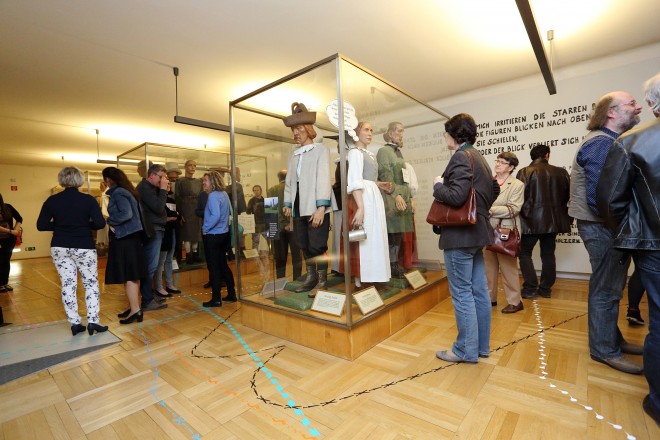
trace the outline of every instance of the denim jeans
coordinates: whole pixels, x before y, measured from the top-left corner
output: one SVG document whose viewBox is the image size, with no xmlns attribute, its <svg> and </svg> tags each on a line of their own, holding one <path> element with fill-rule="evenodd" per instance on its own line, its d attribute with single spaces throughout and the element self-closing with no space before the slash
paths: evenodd
<svg viewBox="0 0 660 440">
<path fill-rule="evenodd" d="M 540 292 L 549 294 L 556 279 L 556 263 L 555 254 L 556 242 L 555 244 L 556 233 L 550 233 L 546 234 L 523 234 L 521 237 L 521 247 L 519 257 L 520 268 L 523 278 L 522 294 L 536 294 L 538 290 Z M 532 258 L 532 252 L 538 241 L 540 245 L 540 253 L 542 266 L 541 269 L 540 284 L 537 280 L 536 272 Z"/>
<path fill-rule="evenodd" d="M 164 230 L 155 230 L 153 237 L 146 240 L 144 244 L 144 249 L 146 261 L 147 271 L 146 275 L 140 281 L 140 291 L 142 296 L 141 301 L 141 307 L 144 307 L 153 300 L 152 286 L 154 278 L 158 265 L 160 250 L 164 234 Z"/>
<path fill-rule="evenodd" d="M 464 360 L 470 362 L 476 362 L 479 355 L 488 355 L 490 351 L 489 343 L 491 319 L 491 306 L 485 271 L 483 252 L 482 247 L 471 247 L 467 248 L 445 249 L 444 255 L 447 277 L 454 307 L 456 322 L 458 330 L 457 338 L 452 348 L 453 353 Z"/>
<path fill-rule="evenodd" d="M 611 231 L 602 223 L 578 220 L 577 224 L 579 236 L 582 240 L 588 253 L 592 271 L 589 282 L 588 303 L 588 326 L 590 354 L 601 359 L 621 358 L 620 344 L 624 341 L 617 324 L 619 312 L 619 304 L 626 281 L 628 269 L 630 262 L 629 254 L 613 247 L 613 236 Z"/>
<path fill-rule="evenodd" d="M 161 251 L 159 256 L 158 265 L 155 278 L 157 290 L 163 290 L 162 276 L 164 271 L 165 273 L 166 287 L 174 287 L 173 278 L 173 268 L 172 261 L 174 254 L 175 249 L 173 245 L 170 250 L 166 251 Z"/>
<path fill-rule="evenodd" d="M 644 362 L 644 373 L 649 385 L 651 399 L 654 404 L 656 409 L 660 411 L 660 291 L 660 250 L 655 250 L 651 251 L 638 251 L 634 254 L 635 266 L 640 273 L 642 283 L 647 293 L 649 308 L 649 332 L 645 339 L 643 356 Z"/>
</svg>

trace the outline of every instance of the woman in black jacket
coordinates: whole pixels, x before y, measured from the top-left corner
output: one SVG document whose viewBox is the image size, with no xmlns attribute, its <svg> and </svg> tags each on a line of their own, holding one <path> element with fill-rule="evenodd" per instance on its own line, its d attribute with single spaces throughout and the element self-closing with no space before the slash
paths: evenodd
<svg viewBox="0 0 660 440">
<path fill-rule="evenodd" d="M 8 284 L 8 279 L 10 271 L 10 262 L 17 238 L 20 233 L 20 229 L 23 219 L 16 209 L 11 204 L 5 204 L 1 193 L 0 195 L 0 293 L 12 291 L 13 287 Z"/>
<path fill-rule="evenodd" d="M 434 181 L 434 199 L 454 207 L 460 207 L 467 201 L 471 187 L 474 186 L 477 208 L 477 222 L 473 225 L 451 226 L 442 227 L 439 247 L 444 250 L 444 257 L 447 276 L 453 303 L 458 331 L 457 339 L 450 350 L 443 350 L 436 353 L 437 357 L 449 362 L 467 362 L 476 363 L 479 357 L 488 357 L 490 352 L 489 342 L 491 313 L 491 304 L 484 267 L 483 247 L 493 242 L 493 230 L 488 219 L 490 208 L 499 193 L 499 187 L 492 177 L 492 171 L 480 153 L 473 146 L 476 139 L 477 129 L 475 121 L 469 114 L 458 114 L 445 123 L 445 139 L 449 149 L 455 151 L 442 176 L 436 177 Z"/>
<path fill-rule="evenodd" d="M 90 336 L 96 332 L 104 332 L 109 328 L 99 324 L 100 296 L 98 277 L 97 254 L 92 231 L 102 229 L 106 223 L 98 204 L 92 195 L 81 193 L 78 189 L 84 182 L 84 174 L 76 167 L 65 167 L 58 173 L 58 182 L 65 190 L 49 197 L 44 203 L 37 221 L 37 229 L 41 231 L 54 231 L 51 243 L 51 256 L 61 281 L 62 300 L 67 318 L 71 325 L 71 329 L 73 336 L 85 330 L 78 309 L 76 292 L 77 288 L 77 271 L 80 273 L 85 292 L 85 299 L 87 310 L 87 329 Z"/>
</svg>

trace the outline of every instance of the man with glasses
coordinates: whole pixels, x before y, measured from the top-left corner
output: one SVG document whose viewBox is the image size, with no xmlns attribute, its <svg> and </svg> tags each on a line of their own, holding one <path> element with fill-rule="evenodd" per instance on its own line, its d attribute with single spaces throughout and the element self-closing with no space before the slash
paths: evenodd
<svg viewBox="0 0 660 440">
<path fill-rule="evenodd" d="M 632 251 L 636 267 L 640 274 L 642 284 L 647 291 L 649 307 L 649 333 L 646 337 L 644 345 L 644 370 L 649 386 L 649 394 L 643 399 L 643 409 L 660 427 L 660 324 L 660 232 L 660 157 L 657 153 L 660 142 L 660 72 L 645 83 L 645 98 L 656 119 L 634 129 L 618 138 L 610 150 L 604 166 L 601 180 L 598 186 L 598 207 L 604 219 L 614 232 L 614 246 Z"/>
<path fill-rule="evenodd" d="M 576 154 L 572 165 L 569 210 L 569 214 L 576 219 L 579 234 L 588 253 L 592 271 L 589 282 L 588 305 L 588 325 L 590 354 L 592 359 L 624 372 L 632 374 L 640 374 L 644 371 L 642 365 L 625 358 L 622 353 L 642 355 L 642 347 L 625 341 L 618 327 L 619 304 L 626 281 L 630 258 L 627 253 L 614 247 L 614 234 L 607 227 L 597 208 L 597 188 L 599 179 L 609 151 L 617 137 L 639 123 L 642 108 L 629 93 L 618 91 L 609 93 L 599 99 L 589 121 L 587 128 L 590 132 L 586 135 Z"/>
<path fill-rule="evenodd" d="M 567 170 L 549 164 L 550 147 L 542 143 L 533 147 L 530 153 L 532 163 L 519 171 L 516 177 L 525 184 L 524 195 L 524 202 L 520 212 L 521 228 L 521 247 L 519 257 L 520 268 L 523 278 L 523 284 L 521 296 L 528 299 L 534 298 L 537 294 L 545 298 L 551 298 L 551 291 L 556 279 L 555 241 L 557 234 L 570 232 L 572 220 L 569 216 L 567 210 L 567 205 L 569 197 L 569 176 Z M 539 242 L 542 266 L 540 280 L 537 280 L 536 270 L 532 258 L 532 251 Z"/>
</svg>

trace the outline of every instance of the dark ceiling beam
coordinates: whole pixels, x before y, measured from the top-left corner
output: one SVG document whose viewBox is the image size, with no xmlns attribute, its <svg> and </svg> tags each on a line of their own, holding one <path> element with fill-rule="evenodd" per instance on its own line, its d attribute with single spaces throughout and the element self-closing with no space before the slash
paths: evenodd
<svg viewBox="0 0 660 440">
<path fill-rule="evenodd" d="M 517 6 L 529 38 L 541 71 L 547 86 L 549 94 L 553 95 L 557 93 L 556 87 L 550 65 L 539 30 L 537 26 L 529 0 L 516 0 Z"/>
</svg>

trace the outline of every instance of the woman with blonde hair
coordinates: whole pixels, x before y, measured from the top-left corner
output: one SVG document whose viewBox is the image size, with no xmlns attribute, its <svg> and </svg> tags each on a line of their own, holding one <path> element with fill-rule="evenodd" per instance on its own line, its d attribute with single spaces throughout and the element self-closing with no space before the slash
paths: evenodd
<svg viewBox="0 0 660 440">
<path fill-rule="evenodd" d="M 203 307 L 222 307 L 221 286 L 223 280 L 227 289 L 227 296 L 224 301 L 231 302 L 237 301 L 233 276 L 232 272 L 227 262 L 227 251 L 231 245 L 230 241 L 229 220 L 231 211 L 229 197 L 225 190 L 224 182 L 219 172 L 211 171 L 203 176 L 202 182 L 204 191 L 208 192 L 208 197 L 204 212 L 202 231 L 202 237 L 207 265 L 211 282 L 212 294 L 210 301 L 204 302 Z"/>
<path fill-rule="evenodd" d="M 102 229 L 106 223 L 98 204 L 92 195 L 81 193 L 78 189 L 84 182 L 84 174 L 76 167 L 65 167 L 58 173 L 58 182 L 65 190 L 49 197 L 43 204 L 37 222 L 37 229 L 41 231 L 53 231 L 51 243 L 51 256 L 61 281 L 62 301 L 73 335 L 84 331 L 85 327 L 79 314 L 76 292 L 77 288 L 77 272 L 79 272 L 85 289 L 85 299 L 87 310 L 87 329 L 90 336 L 95 332 L 106 332 L 109 327 L 100 325 L 99 317 L 100 305 L 100 293 L 98 280 L 97 253 L 92 231 Z"/>
</svg>

